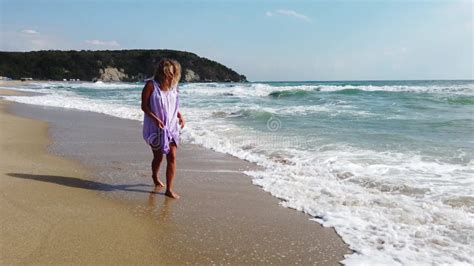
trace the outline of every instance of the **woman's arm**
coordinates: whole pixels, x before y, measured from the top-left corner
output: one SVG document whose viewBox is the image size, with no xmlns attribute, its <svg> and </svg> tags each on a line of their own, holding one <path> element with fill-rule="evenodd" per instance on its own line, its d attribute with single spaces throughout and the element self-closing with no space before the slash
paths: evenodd
<svg viewBox="0 0 474 266">
<path fill-rule="evenodd" d="M 151 81 L 147 81 L 144 88 L 142 92 L 141 101 L 141 108 L 145 114 L 150 116 L 156 123 L 160 128 L 163 128 L 164 126 L 163 122 L 152 112 L 149 106 L 149 99 L 154 89 L 154 87 Z"/>
<path fill-rule="evenodd" d="M 183 116 L 179 110 L 178 112 L 178 116 L 177 114 L 179 122 L 181 126 L 181 128 L 184 128 L 185 124 L 185 120 Z"/>
</svg>

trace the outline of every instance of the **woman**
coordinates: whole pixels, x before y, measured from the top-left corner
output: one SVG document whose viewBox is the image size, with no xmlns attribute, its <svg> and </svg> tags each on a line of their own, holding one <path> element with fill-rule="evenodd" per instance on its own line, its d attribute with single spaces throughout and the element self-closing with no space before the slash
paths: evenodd
<svg viewBox="0 0 474 266">
<path fill-rule="evenodd" d="M 142 93 L 142 100 L 141 107 L 144 112 L 143 135 L 144 139 L 151 147 L 154 157 L 152 161 L 152 178 L 156 187 L 165 187 L 158 176 L 160 164 L 165 153 L 167 160 L 166 179 L 166 190 L 165 195 L 176 199 L 180 197 L 173 189 L 173 181 L 176 170 L 176 150 L 179 143 L 179 123 L 183 129 L 185 123 L 184 119 L 179 110 L 178 83 L 181 76 L 181 66 L 176 60 L 166 59 L 162 59 L 158 64 L 155 71 L 154 78 L 147 81 Z"/>
</svg>

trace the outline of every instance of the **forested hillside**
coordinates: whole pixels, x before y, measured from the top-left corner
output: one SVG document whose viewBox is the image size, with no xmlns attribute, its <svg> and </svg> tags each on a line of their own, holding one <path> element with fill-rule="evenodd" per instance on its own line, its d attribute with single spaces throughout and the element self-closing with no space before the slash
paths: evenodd
<svg viewBox="0 0 474 266">
<path fill-rule="evenodd" d="M 140 81 L 147 77 L 152 76 L 154 67 L 161 58 L 170 58 L 178 60 L 183 68 L 182 81 L 193 82 L 246 82 L 246 77 L 219 63 L 189 52 L 172 50 L 127 50 L 105 51 L 60 51 L 52 50 L 50 51 L 16 52 L 0 52 L 0 76 L 8 77 L 14 79 L 19 79 L 23 77 L 29 77 L 39 80 L 49 80 L 78 79 L 86 81 L 102 80 L 107 81 Z"/>
</svg>

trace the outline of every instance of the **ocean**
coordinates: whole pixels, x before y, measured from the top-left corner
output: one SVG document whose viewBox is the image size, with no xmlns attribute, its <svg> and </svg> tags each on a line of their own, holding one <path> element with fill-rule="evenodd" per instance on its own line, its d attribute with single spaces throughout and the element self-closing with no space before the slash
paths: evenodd
<svg viewBox="0 0 474 266">
<path fill-rule="evenodd" d="M 310 214 L 316 222 L 333 227 L 346 243 L 356 251 L 342 262 L 351 265 L 384 264 L 394 265 L 474 264 L 474 85 L 474 81 L 361 81 L 293 82 L 213 83 L 180 84 L 181 110 L 187 121 L 182 137 L 184 141 L 201 145 L 207 148 L 253 162 L 261 166 L 261 170 L 245 172 L 252 178 L 252 182 L 281 200 L 281 205 Z M 30 104 L 77 109 L 101 113 L 132 120 L 143 120 L 143 115 L 139 105 L 143 83 L 125 83 L 45 82 L 20 86 L 15 89 L 41 93 L 34 96 L 4 96 L 10 100 Z"/>
</svg>

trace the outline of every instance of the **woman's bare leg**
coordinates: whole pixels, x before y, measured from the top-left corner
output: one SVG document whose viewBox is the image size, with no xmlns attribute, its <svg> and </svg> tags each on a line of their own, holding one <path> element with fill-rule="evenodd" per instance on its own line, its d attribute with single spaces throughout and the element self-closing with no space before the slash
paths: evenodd
<svg viewBox="0 0 474 266">
<path fill-rule="evenodd" d="M 179 195 L 173 191 L 173 181 L 176 171 L 176 150 L 177 148 L 175 143 L 174 145 L 174 143 L 170 145 L 170 150 L 168 154 L 167 155 L 167 165 L 166 176 L 167 186 L 165 194 L 166 195 L 172 198 L 178 199 Z"/>
<path fill-rule="evenodd" d="M 162 151 L 160 150 L 152 150 L 153 152 L 154 157 L 152 161 L 152 178 L 154 183 L 156 187 L 164 187 L 164 185 L 158 176 L 159 172 L 160 165 L 162 161 L 163 155 Z"/>
</svg>

